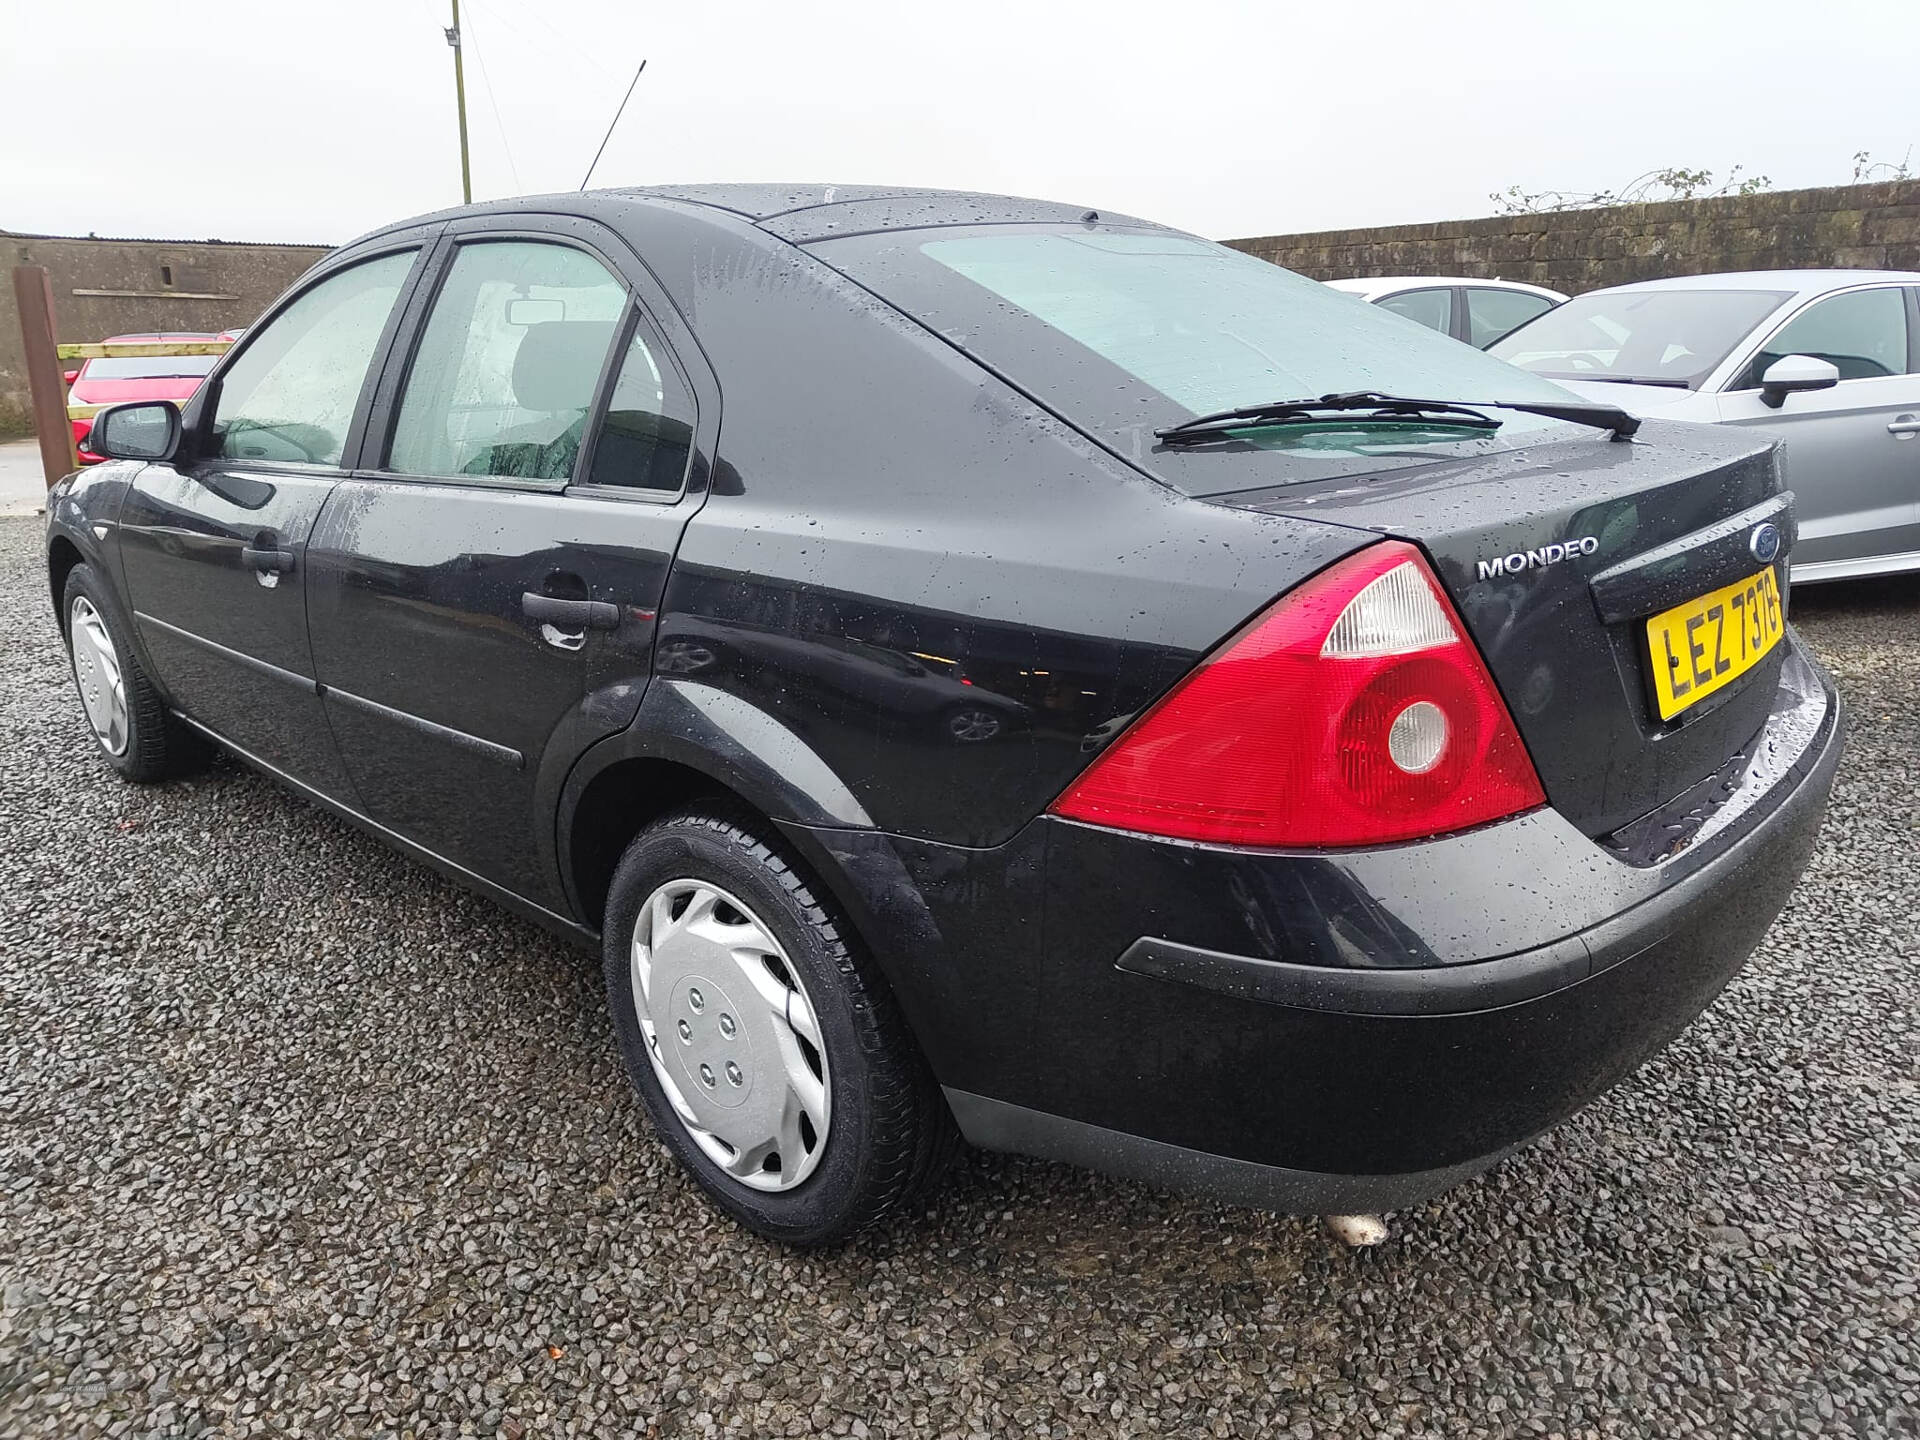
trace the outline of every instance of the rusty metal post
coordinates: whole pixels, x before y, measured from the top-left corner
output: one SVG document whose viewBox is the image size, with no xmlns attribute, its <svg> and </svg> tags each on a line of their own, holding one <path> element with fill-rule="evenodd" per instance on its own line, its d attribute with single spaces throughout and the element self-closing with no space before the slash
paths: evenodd
<svg viewBox="0 0 1920 1440">
<path fill-rule="evenodd" d="M 57 352 L 50 273 L 44 266 L 20 265 L 12 268 L 12 282 L 19 314 L 34 420 L 47 488 L 79 467 L 68 417 L 64 379 Z"/>
</svg>

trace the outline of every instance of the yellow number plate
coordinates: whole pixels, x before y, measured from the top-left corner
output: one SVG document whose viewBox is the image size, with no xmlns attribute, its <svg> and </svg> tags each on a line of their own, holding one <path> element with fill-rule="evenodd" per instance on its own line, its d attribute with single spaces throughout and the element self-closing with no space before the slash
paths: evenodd
<svg viewBox="0 0 1920 1440">
<path fill-rule="evenodd" d="M 1768 569 L 1653 616 L 1646 622 L 1651 653 L 1656 703 L 1661 720 L 1667 719 L 1732 683 L 1759 662 L 1777 644 L 1785 631 L 1774 569 Z"/>
</svg>

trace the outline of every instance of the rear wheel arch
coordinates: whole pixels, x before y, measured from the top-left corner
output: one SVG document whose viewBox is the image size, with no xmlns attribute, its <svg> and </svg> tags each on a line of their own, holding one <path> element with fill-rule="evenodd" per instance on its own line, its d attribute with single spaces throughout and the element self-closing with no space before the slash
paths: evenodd
<svg viewBox="0 0 1920 1440">
<path fill-rule="evenodd" d="M 572 767 L 557 796 L 554 840 L 563 885 L 580 919 L 598 928 L 608 885 L 625 847 L 640 828 L 672 807 L 709 794 L 730 801 L 765 823 L 871 828 L 872 822 L 848 787 L 800 737 L 746 699 L 715 687 L 654 677 L 632 725 L 588 750 Z M 844 899 L 843 880 L 821 854 L 803 854 L 827 890 Z"/>
<path fill-rule="evenodd" d="M 806 828 L 779 822 L 785 808 L 772 796 L 757 795 L 721 774 L 719 765 L 707 766 L 678 757 L 642 752 L 617 757 L 568 785 L 558 825 L 559 859 L 566 890 L 580 920 L 596 929 L 602 925 L 609 884 L 629 844 L 648 825 L 670 814 L 704 804 L 731 813 L 760 832 L 776 838 L 864 944 L 870 939 L 861 920 L 862 909 L 833 860 L 823 851 Z"/>
<path fill-rule="evenodd" d="M 707 773 L 676 761 L 655 756 L 635 756 L 614 761 L 588 779 L 561 822 L 560 858 L 570 897 L 582 919 L 597 929 L 602 921 L 610 881 L 629 844 L 644 827 L 664 815 L 706 798 L 740 807 L 747 804 L 737 793 Z"/>
</svg>

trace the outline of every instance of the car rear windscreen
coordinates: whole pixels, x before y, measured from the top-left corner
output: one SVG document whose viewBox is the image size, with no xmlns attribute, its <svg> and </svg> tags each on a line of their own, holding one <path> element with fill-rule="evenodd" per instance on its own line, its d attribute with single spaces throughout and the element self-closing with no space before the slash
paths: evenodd
<svg viewBox="0 0 1920 1440">
<path fill-rule="evenodd" d="M 1568 401 L 1565 390 L 1406 319 L 1279 267 L 1211 242 L 1171 233 L 1088 227 L 997 226 L 882 233 L 816 242 L 807 249 L 1128 454 L 1156 444 L 1150 432 L 1214 410 L 1363 389 L 1432 399 Z M 1537 416 L 1501 415 L 1501 440 L 1559 424 Z"/>
</svg>

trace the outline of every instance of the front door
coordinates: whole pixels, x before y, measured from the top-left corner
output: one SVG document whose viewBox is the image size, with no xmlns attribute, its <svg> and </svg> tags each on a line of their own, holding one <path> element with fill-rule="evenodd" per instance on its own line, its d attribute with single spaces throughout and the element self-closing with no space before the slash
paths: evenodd
<svg viewBox="0 0 1920 1440">
<path fill-rule="evenodd" d="M 305 290 L 249 334 L 242 348 L 220 367 L 195 411 L 191 437 L 178 464 L 149 466 L 134 480 L 121 515 L 121 561 L 141 642 L 174 706 L 254 758 L 331 796 L 350 801 L 351 794 L 323 715 L 307 632 L 305 550 L 316 518 L 339 478 L 374 358 L 419 257 L 415 246 L 338 269 Z"/>
<path fill-rule="evenodd" d="M 1879 557 L 1920 553 L 1920 376 L 1911 362 L 1907 295 L 1900 287 L 1876 287 L 1832 295 L 1799 312 L 1765 343 L 1731 390 L 1719 397 L 1721 420 L 1783 440 L 1787 483 L 1795 493 L 1799 538 L 1791 557 L 1796 574 L 1818 565 L 1850 566 Z M 1830 389 L 1786 395 L 1779 409 L 1764 404 L 1758 385 L 1768 365 L 1789 354 L 1809 354 L 1836 364 L 1842 379 Z"/>
<path fill-rule="evenodd" d="M 656 610 L 679 536 L 702 494 L 687 483 L 693 446 L 694 392 L 655 327 L 636 310 L 630 282 L 604 253 L 553 238 L 458 235 L 408 368 L 384 381 L 385 447 L 369 436 L 368 457 L 386 457 L 339 486 L 324 509 L 308 552 L 309 620 L 327 715 L 369 815 L 454 864 L 558 912 L 564 909 L 554 858 L 553 805 L 569 768 L 589 744 L 631 723 L 649 675 Z"/>
</svg>

